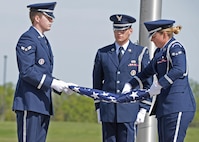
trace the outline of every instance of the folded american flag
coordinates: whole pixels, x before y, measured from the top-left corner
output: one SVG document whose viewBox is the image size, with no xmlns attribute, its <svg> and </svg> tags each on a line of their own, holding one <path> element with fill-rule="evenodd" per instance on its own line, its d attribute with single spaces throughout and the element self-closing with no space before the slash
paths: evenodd
<svg viewBox="0 0 199 142">
<path fill-rule="evenodd" d="M 69 86 L 70 89 L 77 93 L 81 95 L 84 95 L 89 97 L 95 100 L 98 100 L 106 102 L 119 103 L 129 103 L 137 101 L 146 99 L 150 97 L 148 90 L 143 90 L 145 89 L 140 90 L 140 89 L 133 90 L 127 93 L 123 94 L 116 94 L 100 90 L 77 86 Z"/>
<path fill-rule="evenodd" d="M 81 95 L 84 95 L 94 99 L 94 100 L 98 100 L 108 102 L 112 102 L 117 103 L 116 99 L 120 96 L 117 94 L 109 93 L 101 90 L 88 88 L 84 87 L 76 86 L 69 86 L 70 89 L 77 93 Z"/>
<path fill-rule="evenodd" d="M 148 90 L 144 89 L 134 89 L 127 93 L 119 95 L 118 99 L 117 97 L 117 102 L 120 103 L 129 103 L 137 101 L 146 100 L 144 99 L 150 98 L 150 93 L 149 95 Z"/>
</svg>

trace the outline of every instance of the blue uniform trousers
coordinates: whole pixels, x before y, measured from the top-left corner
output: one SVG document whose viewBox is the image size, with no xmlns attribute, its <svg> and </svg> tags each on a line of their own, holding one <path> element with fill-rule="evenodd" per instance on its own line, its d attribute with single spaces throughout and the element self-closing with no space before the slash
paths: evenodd
<svg viewBox="0 0 199 142">
<path fill-rule="evenodd" d="M 188 127 L 194 116 L 194 112 L 176 112 L 178 113 L 174 113 L 166 115 L 162 117 L 158 118 L 158 130 L 159 142 L 183 142 L 186 135 L 186 131 L 188 128 Z"/>
<path fill-rule="evenodd" d="M 107 122 L 102 122 L 103 141 L 104 142 L 135 142 L 136 134 L 136 128 L 134 123 L 123 123 Z M 108 130 L 110 131 L 107 131 Z"/>
<path fill-rule="evenodd" d="M 41 114 L 39 113 L 28 111 L 16 111 L 17 123 L 18 138 L 18 142 L 44 142 L 46 141 L 46 137 L 48 129 L 50 118 L 50 116 Z"/>
</svg>

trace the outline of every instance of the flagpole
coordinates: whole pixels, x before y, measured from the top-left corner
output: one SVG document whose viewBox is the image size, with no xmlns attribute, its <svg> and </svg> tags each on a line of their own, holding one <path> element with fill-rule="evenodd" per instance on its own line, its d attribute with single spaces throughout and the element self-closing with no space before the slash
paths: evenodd
<svg viewBox="0 0 199 142">
<path fill-rule="evenodd" d="M 150 56 L 152 59 L 155 48 L 154 46 L 148 37 L 148 33 L 143 23 L 147 21 L 149 21 L 156 20 L 161 18 L 162 2 L 162 0 L 141 0 L 140 7 L 140 16 L 139 33 L 140 33 L 139 38 L 139 43 L 140 45 L 148 47 Z M 149 116 L 147 112 L 147 115 L 144 123 L 139 125 L 138 127 L 137 142 L 156 142 L 157 140 L 157 121 L 155 117 L 153 116 Z"/>
</svg>

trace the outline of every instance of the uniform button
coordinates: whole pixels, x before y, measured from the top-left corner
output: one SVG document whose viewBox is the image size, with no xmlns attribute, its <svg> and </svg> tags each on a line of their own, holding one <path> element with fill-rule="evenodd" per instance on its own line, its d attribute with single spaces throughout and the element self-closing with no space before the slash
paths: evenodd
<svg viewBox="0 0 199 142">
<path fill-rule="evenodd" d="M 120 93 L 120 90 L 117 90 L 117 93 Z"/>
<path fill-rule="evenodd" d="M 121 83 L 119 82 L 121 81 L 117 81 L 117 84 Z"/>
<path fill-rule="evenodd" d="M 117 71 L 117 74 L 120 74 L 120 71 Z"/>
</svg>

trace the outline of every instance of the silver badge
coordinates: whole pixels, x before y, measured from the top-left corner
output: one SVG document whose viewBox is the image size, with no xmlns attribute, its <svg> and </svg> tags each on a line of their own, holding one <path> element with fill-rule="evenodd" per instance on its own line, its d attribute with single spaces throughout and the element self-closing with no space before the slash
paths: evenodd
<svg viewBox="0 0 199 142">
<path fill-rule="evenodd" d="M 136 60 L 131 60 L 131 63 L 135 64 L 136 62 Z"/>
<path fill-rule="evenodd" d="M 38 62 L 41 66 L 42 65 L 45 63 L 45 60 L 41 58 L 41 60 L 40 58 Z"/>
</svg>

